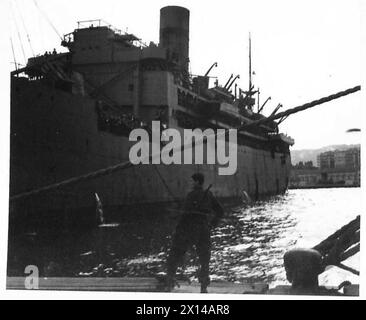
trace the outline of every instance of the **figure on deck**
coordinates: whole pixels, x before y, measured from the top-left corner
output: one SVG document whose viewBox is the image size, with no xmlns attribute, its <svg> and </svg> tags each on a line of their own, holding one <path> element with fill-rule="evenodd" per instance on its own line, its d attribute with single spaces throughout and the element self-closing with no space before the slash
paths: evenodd
<svg viewBox="0 0 366 320">
<path fill-rule="evenodd" d="M 178 265 L 182 263 L 183 258 L 186 252 L 191 246 L 195 246 L 199 258 L 200 264 L 199 281 L 201 284 L 201 293 L 206 293 L 210 282 L 209 273 L 209 264 L 211 253 L 211 243 L 210 234 L 211 228 L 216 227 L 224 213 L 224 210 L 222 206 L 210 191 L 210 186 L 205 190 L 203 189 L 204 175 L 200 173 L 196 173 L 192 175 L 193 185 L 193 190 L 187 196 L 184 206 L 184 212 L 177 226 L 173 239 L 172 245 L 167 262 L 167 290 L 172 290 L 175 283 L 175 276 Z M 216 213 L 212 219 L 209 218 L 212 212 Z"/>
</svg>

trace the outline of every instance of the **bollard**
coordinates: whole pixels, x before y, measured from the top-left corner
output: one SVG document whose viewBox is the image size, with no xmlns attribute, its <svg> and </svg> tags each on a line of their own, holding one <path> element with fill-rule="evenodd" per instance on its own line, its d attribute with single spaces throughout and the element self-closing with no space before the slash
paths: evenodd
<svg viewBox="0 0 366 320">
<path fill-rule="evenodd" d="M 292 289 L 299 291 L 305 290 L 316 291 L 319 289 L 318 279 L 318 275 L 322 273 L 324 269 L 322 262 L 322 258 L 321 254 L 317 251 L 313 249 L 304 249 L 300 248 L 288 251 L 284 256 L 284 265 L 285 267 L 287 280 L 292 284 Z"/>
</svg>

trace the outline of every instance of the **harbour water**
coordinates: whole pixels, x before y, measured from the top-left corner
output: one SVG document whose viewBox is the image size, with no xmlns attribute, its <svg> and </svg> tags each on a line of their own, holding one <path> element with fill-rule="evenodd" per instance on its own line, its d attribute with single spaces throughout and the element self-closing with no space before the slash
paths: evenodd
<svg viewBox="0 0 366 320">
<path fill-rule="evenodd" d="M 295 247 L 311 248 L 317 244 L 361 213 L 361 188 L 331 188 L 329 189 L 315 189 L 289 190 L 284 196 L 278 196 L 266 201 L 256 203 L 252 205 L 233 208 L 230 213 L 230 217 L 223 220 L 218 228 L 214 230 L 212 235 L 211 280 L 243 281 L 251 283 L 258 282 L 268 283 L 272 287 L 282 284 L 287 284 L 283 263 L 283 256 L 286 251 Z M 123 249 L 120 243 L 116 252 L 111 252 L 111 260 L 107 263 L 102 263 L 85 255 L 77 271 L 79 276 L 152 276 L 165 271 L 165 262 L 170 242 L 170 234 L 166 232 L 170 219 L 161 217 L 149 222 L 141 218 L 138 223 L 130 222 L 122 232 L 128 233 L 128 239 L 121 240 L 124 244 Z M 348 272 L 331 266 L 320 277 L 320 285 L 338 286 L 342 281 L 348 280 L 355 284 L 359 282 L 358 277 Z M 195 280 L 199 263 L 195 253 L 192 249 L 187 254 L 182 268 L 178 270 L 178 277 Z M 359 253 L 346 261 L 345 264 L 359 270 Z M 125 251 L 124 255 L 120 257 L 117 252 Z"/>
<path fill-rule="evenodd" d="M 241 210 L 236 214 L 237 222 L 223 227 L 214 235 L 217 245 L 214 255 L 219 261 L 232 261 L 228 267 L 218 267 L 222 264 L 217 263 L 218 275 L 234 278 L 238 280 L 258 281 L 264 281 L 273 286 L 286 283 L 286 278 L 283 266 L 283 254 L 288 250 L 296 247 L 311 248 L 344 225 L 360 214 L 361 202 L 361 192 L 359 188 L 345 189 L 334 189 L 320 189 L 290 190 L 286 195 L 275 198 L 271 201 L 259 203 L 250 208 Z M 343 281 L 348 280 L 354 283 L 359 281 L 357 276 L 334 267 L 321 274 L 320 283 L 324 285 L 337 285 Z M 223 245 L 217 239 L 225 236 L 229 238 L 234 229 L 240 236 L 233 241 L 229 242 L 229 246 Z M 345 263 L 359 270 L 359 257 L 357 255 Z"/>
<path fill-rule="evenodd" d="M 212 233 L 212 252 L 210 264 L 210 273 L 212 281 L 225 281 L 253 283 L 257 282 L 266 283 L 272 288 L 278 285 L 288 284 L 283 265 L 283 256 L 286 251 L 294 247 L 310 248 L 316 245 L 361 213 L 361 188 L 330 188 L 328 189 L 304 189 L 290 190 L 284 195 L 257 202 L 249 206 L 245 205 L 229 209 L 219 226 Z M 26 239 L 14 247 L 9 254 L 8 275 L 17 276 L 24 276 L 24 267 L 28 265 L 38 265 L 41 276 L 77 277 L 153 277 L 165 271 L 166 259 L 171 243 L 171 238 L 177 218 L 177 213 L 173 218 L 172 213 L 160 212 L 147 215 L 142 212 L 138 215 L 132 214 L 123 216 L 118 226 L 104 229 L 99 227 L 87 232 L 71 232 L 61 228 L 57 239 L 50 240 L 46 235 L 29 233 Z M 322 274 L 319 279 L 321 285 L 336 286 L 347 280 L 353 283 L 359 283 L 359 277 L 336 267 L 331 267 Z M 199 263 L 196 253 L 193 249 L 188 251 L 182 266 L 177 273 L 178 279 L 197 281 L 197 274 Z M 360 270 L 359 253 L 343 263 L 357 270 Z"/>
</svg>

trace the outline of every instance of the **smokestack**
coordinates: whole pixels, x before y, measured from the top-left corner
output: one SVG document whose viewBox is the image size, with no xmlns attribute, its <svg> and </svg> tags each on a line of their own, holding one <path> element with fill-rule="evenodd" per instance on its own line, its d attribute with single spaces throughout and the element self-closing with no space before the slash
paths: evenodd
<svg viewBox="0 0 366 320">
<path fill-rule="evenodd" d="M 177 6 L 168 6 L 162 8 L 160 11 L 160 45 L 164 48 L 168 49 L 168 59 L 174 61 L 180 66 L 181 70 L 188 73 L 189 59 L 189 23 L 190 13 L 188 9 Z"/>
</svg>

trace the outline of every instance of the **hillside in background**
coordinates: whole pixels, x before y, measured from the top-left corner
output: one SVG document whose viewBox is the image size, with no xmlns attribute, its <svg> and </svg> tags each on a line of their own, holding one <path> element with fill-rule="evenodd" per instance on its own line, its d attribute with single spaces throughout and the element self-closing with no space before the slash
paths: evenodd
<svg viewBox="0 0 366 320">
<path fill-rule="evenodd" d="M 351 145 L 347 145 L 343 144 L 341 145 L 333 145 L 327 146 L 317 149 L 309 149 L 295 150 L 291 150 L 291 161 L 293 165 L 294 165 L 301 161 L 305 162 L 310 161 L 312 161 L 315 167 L 317 164 L 317 155 L 323 152 L 339 150 L 346 150 L 352 148 L 360 148 L 360 144 Z"/>
</svg>

